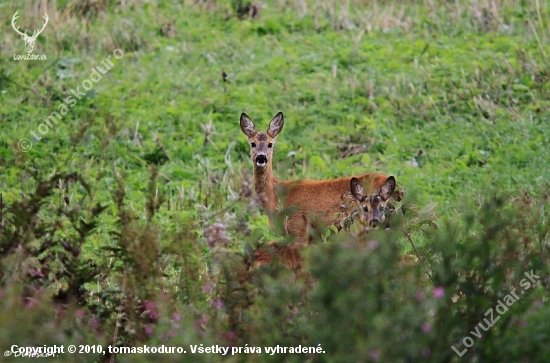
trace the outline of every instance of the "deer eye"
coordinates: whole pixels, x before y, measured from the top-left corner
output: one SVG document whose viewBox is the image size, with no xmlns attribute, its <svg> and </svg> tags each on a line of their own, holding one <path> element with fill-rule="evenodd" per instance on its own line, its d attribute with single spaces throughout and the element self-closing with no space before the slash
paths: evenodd
<svg viewBox="0 0 550 363">
<path fill-rule="evenodd" d="M 363 207 L 363 211 L 366 212 L 368 212 L 368 207 L 364 206 L 366 207 Z"/>
<path fill-rule="evenodd" d="M 252 148 L 255 148 L 256 147 L 256 143 L 254 142 L 252 142 L 251 145 Z"/>
<path fill-rule="evenodd" d="M 268 148 L 272 148 L 273 144 L 271 143 L 269 143 L 268 146 Z"/>
</svg>

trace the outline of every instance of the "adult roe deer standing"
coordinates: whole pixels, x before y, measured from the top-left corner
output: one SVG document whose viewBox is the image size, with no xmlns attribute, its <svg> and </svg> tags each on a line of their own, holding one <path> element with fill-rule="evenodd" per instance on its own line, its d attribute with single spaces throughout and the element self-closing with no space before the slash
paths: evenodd
<svg viewBox="0 0 550 363">
<path fill-rule="evenodd" d="M 266 132 L 257 131 L 253 122 L 244 112 L 241 116 L 240 121 L 241 130 L 248 138 L 251 156 L 254 166 L 253 180 L 255 190 L 262 202 L 262 206 L 267 213 L 271 227 L 274 228 L 275 219 L 278 215 L 279 197 L 283 199 L 282 205 L 284 210 L 290 210 L 290 215 L 284 222 L 285 233 L 296 237 L 298 245 L 302 245 L 308 242 L 307 227 L 310 223 L 319 223 L 329 226 L 335 223 L 334 216 L 340 209 L 342 193 L 350 190 L 352 176 L 328 180 L 309 180 L 279 181 L 273 174 L 272 163 L 275 140 L 282 130 L 284 122 L 283 113 L 279 112 L 271 121 Z M 355 177 L 369 194 L 381 188 L 388 178 L 385 174 L 368 173 Z"/>
</svg>

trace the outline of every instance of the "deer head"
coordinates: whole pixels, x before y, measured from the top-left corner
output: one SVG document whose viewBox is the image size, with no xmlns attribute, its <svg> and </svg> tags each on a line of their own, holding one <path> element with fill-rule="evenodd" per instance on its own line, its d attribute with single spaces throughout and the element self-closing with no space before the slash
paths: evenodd
<svg viewBox="0 0 550 363">
<path fill-rule="evenodd" d="M 16 11 L 12 18 L 12 26 L 15 31 L 22 36 L 22 37 L 26 44 L 26 49 L 28 54 L 32 53 L 32 52 L 34 48 L 35 42 L 38 36 L 45 28 L 48 22 L 48 18 L 47 14 L 44 15 L 45 23 L 44 21 L 43 26 L 41 30 L 34 30 L 32 36 L 28 36 L 25 29 L 25 32 L 21 32 L 19 31 L 19 27 L 16 28 L 16 21 L 18 17 L 18 11 Z"/>
<path fill-rule="evenodd" d="M 253 121 L 244 113 L 241 115 L 240 122 L 241 130 L 248 138 L 250 146 L 250 151 L 252 160 L 256 168 L 262 169 L 272 164 L 273 148 L 276 138 L 283 128 L 284 120 L 282 112 L 279 112 L 271 121 L 268 129 L 266 132 L 256 131 Z"/>
<path fill-rule="evenodd" d="M 367 221 L 369 227 L 373 228 L 384 221 L 385 217 L 385 209 L 387 202 L 393 197 L 396 187 L 396 182 L 394 176 L 389 176 L 376 193 L 372 195 L 367 195 L 361 183 L 361 181 L 356 178 L 351 178 L 350 185 L 351 193 L 355 199 L 359 202 L 363 210 L 361 217 L 362 219 Z"/>
</svg>

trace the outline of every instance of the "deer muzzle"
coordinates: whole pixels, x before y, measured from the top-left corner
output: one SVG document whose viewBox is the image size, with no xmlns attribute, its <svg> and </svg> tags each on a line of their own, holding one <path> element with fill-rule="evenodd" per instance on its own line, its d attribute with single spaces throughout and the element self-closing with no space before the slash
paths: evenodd
<svg viewBox="0 0 550 363">
<path fill-rule="evenodd" d="M 260 154 L 256 156 L 256 165 L 260 167 L 265 167 L 263 166 L 267 165 L 267 156 L 264 154 Z"/>
<path fill-rule="evenodd" d="M 384 221 L 385 217 L 383 212 L 378 209 L 378 207 L 376 207 L 376 208 L 373 212 L 372 218 L 370 222 L 370 227 L 372 228 L 376 228 L 380 223 Z"/>
</svg>

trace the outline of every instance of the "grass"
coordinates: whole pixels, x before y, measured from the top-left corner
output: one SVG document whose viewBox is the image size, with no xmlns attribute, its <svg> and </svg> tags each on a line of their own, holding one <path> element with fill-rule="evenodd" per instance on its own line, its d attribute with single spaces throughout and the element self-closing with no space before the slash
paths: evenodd
<svg viewBox="0 0 550 363">
<path fill-rule="evenodd" d="M 247 142 L 238 125 L 239 114 L 244 111 L 263 129 L 278 110 L 285 114 L 285 126 L 275 148 L 274 172 L 281 179 L 324 179 L 375 171 L 395 176 L 411 201 L 422 207 L 437 202 L 440 226 L 455 222 L 466 225 L 465 216 L 475 213 L 493 193 L 518 198 L 525 194 L 543 200 L 550 176 L 546 152 L 550 140 L 549 5 L 546 1 L 493 0 L 444 2 L 374 1 L 266 1 L 256 4 L 262 9 L 258 18 L 236 17 L 237 4 L 226 1 L 154 1 L 132 2 L 61 0 L 48 3 L 27 1 L 0 3 L 0 22 L 5 28 L 0 44 L 0 189 L 7 212 L 1 219 L 4 287 L 27 265 L 38 269 L 47 264 L 37 256 L 45 240 L 72 240 L 82 253 L 73 255 L 75 265 L 88 263 L 102 272 L 82 285 L 91 297 L 84 306 L 107 327 L 113 344 L 146 339 L 112 331 L 123 315 L 130 321 L 140 320 L 137 305 L 156 295 L 158 282 L 173 287 L 174 301 L 194 307 L 185 312 L 200 320 L 217 297 L 225 298 L 228 317 L 232 314 L 224 288 L 233 277 L 224 274 L 228 252 L 245 253 L 251 246 L 274 239 L 265 215 L 248 203 L 242 185 L 251 169 Z M 125 55 L 52 127 L 38 141 L 31 135 L 85 79 L 117 48 Z M 13 61 L 13 54 L 25 54 L 24 43 L 9 25 L 17 9 L 21 28 L 38 28 L 45 11 L 51 20 L 38 39 L 33 54 L 47 54 L 47 61 Z M 66 262 L 59 246 L 51 254 L 53 263 L 41 286 L 54 295 L 74 282 L 68 274 L 55 275 Z M 228 250 L 214 252 L 205 245 L 206 233 L 217 233 L 214 239 L 230 239 Z M 423 254 L 430 253 L 430 236 L 415 235 Z M 401 254 L 412 250 L 404 236 L 393 236 Z M 14 206 L 34 206 L 39 207 L 26 223 L 23 208 L 18 215 Z M 133 291 L 122 314 L 113 308 L 128 291 Z M 17 142 L 24 137 L 33 142 L 29 152 L 20 152 Z M 7 220 L 34 233 L 8 232 Z M 221 222 L 224 230 L 204 232 L 213 222 Z M 203 293 L 211 278 L 217 288 Z M 83 235 L 81 222 L 94 224 Z M 19 245 L 30 246 L 9 259 Z M 8 241 L 6 236 L 18 236 L 22 241 Z M 69 177 L 77 172 L 81 182 Z"/>
</svg>

